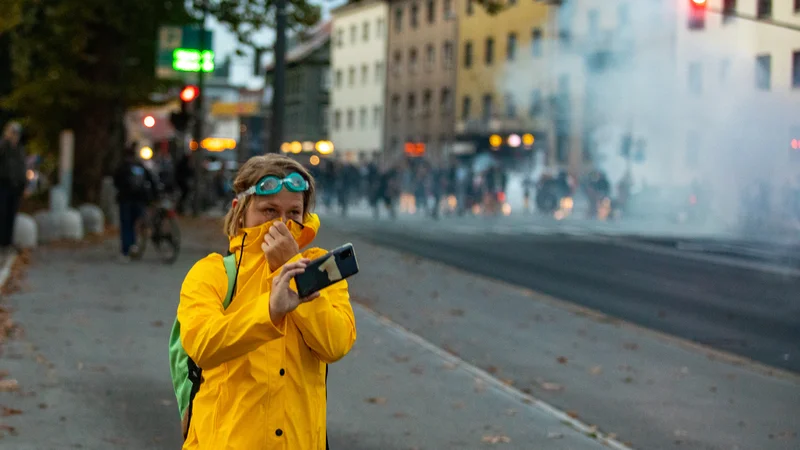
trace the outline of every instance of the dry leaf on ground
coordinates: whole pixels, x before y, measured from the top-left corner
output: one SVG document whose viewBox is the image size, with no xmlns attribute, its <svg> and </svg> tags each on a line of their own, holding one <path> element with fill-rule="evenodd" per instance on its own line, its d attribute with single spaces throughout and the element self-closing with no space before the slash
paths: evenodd
<svg viewBox="0 0 800 450">
<path fill-rule="evenodd" d="M 558 358 L 557 356 L 557 362 L 561 364 L 567 364 L 568 360 L 567 358 L 563 356 L 559 356 Z"/>
<path fill-rule="evenodd" d="M 2 406 L 2 411 L 0 414 L 4 417 L 22 414 L 22 410 L 14 408 Z"/>
<path fill-rule="evenodd" d="M 602 366 L 594 366 L 590 369 L 590 373 L 593 375 L 597 375 L 601 373 L 602 371 Z"/>
<path fill-rule="evenodd" d="M 387 399 L 382 397 L 371 397 L 367 399 L 366 398 L 366 402 L 373 404 L 385 404 L 387 401 Z"/>
<path fill-rule="evenodd" d="M 561 391 L 565 388 L 557 383 L 545 382 L 541 384 L 541 388 L 546 391 L 550 391 L 554 392 L 557 391 Z"/>
<path fill-rule="evenodd" d="M 6 380 L 0 380 L 0 392 L 13 392 L 19 390 L 19 385 L 16 379 L 8 379 Z"/>
<path fill-rule="evenodd" d="M 487 443 L 495 444 L 500 443 L 510 443 L 511 439 L 507 436 L 501 435 L 487 435 L 482 438 L 482 442 Z"/>
</svg>

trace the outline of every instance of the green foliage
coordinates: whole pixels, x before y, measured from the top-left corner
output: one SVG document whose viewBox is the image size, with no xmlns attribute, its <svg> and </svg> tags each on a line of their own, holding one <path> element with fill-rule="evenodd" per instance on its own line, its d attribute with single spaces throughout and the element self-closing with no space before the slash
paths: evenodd
<svg viewBox="0 0 800 450">
<path fill-rule="evenodd" d="M 266 28 L 275 28 L 275 0 L 192 0 L 192 14 L 197 18 L 201 17 L 204 4 L 209 13 L 228 28 L 243 45 L 262 51 L 271 51 L 270 43 L 259 43 L 254 41 L 252 36 L 253 32 Z M 319 6 L 310 3 L 306 0 L 287 0 L 287 17 L 290 30 L 298 31 L 315 24 L 320 20 L 321 10 Z"/>
</svg>

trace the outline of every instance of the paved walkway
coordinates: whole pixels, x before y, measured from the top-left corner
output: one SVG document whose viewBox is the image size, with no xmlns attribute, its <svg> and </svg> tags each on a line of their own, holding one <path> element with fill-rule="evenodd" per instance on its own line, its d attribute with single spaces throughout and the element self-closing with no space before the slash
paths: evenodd
<svg viewBox="0 0 800 450">
<path fill-rule="evenodd" d="M 0 450 L 127 449 L 179 449 L 179 425 L 169 377 L 166 344 L 182 279 L 193 262 L 208 253 L 225 248 L 225 242 L 215 237 L 220 227 L 207 221 L 184 222 L 184 241 L 182 257 L 174 266 L 161 266 L 153 256 L 126 266 L 115 262 L 117 242 L 94 246 L 77 245 L 37 250 L 27 280 L 30 289 L 3 300 L 15 308 L 14 318 L 23 326 L 25 337 L 7 343 L 0 359 L 0 368 L 7 373 L 0 397 L 6 417 L 0 418 Z M 366 450 L 371 449 L 477 449 L 500 443 L 504 448 L 583 450 L 606 448 L 577 422 L 502 385 L 486 373 L 481 372 L 356 306 L 360 339 L 349 356 L 330 368 L 329 426 L 332 449 Z M 369 282 L 369 271 L 365 269 L 364 282 Z"/>
</svg>

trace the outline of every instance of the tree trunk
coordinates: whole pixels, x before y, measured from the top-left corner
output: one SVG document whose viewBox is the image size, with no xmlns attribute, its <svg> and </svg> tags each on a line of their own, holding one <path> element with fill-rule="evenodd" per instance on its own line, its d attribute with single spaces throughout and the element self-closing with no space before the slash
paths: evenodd
<svg viewBox="0 0 800 450">
<path fill-rule="evenodd" d="M 75 136 L 75 151 L 73 181 L 73 203 L 77 205 L 86 202 L 99 203 L 102 180 L 106 173 L 105 169 L 106 155 L 112 151 L 121 151 L 121 149 L 113 149 L 112 134 L 113 123 L 117 110 L 112 102 L 94 104 L 92 108 L 79 115 L 80 119 L 76 121 Z"/>
</svg>

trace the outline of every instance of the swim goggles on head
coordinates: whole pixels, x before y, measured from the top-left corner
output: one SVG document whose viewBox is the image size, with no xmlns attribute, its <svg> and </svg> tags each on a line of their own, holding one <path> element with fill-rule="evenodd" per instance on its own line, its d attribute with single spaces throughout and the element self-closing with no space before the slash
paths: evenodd
<svg viewBox="0 0 800 450">
<path fill-rule="evenodd" d="M 247 196 L 253 194 L 261 196 L 268 195 L 272 195 L 278 193 L 285 186 L 288 191 L 297 193 L 309 190 L 309 183 L 304 177 L 295 171 L 282 179 L 276 176 L 270 175 L 263 177 L 253 186 L 238 194 L 237 198 L 242 199 Z"/>
</svg>

